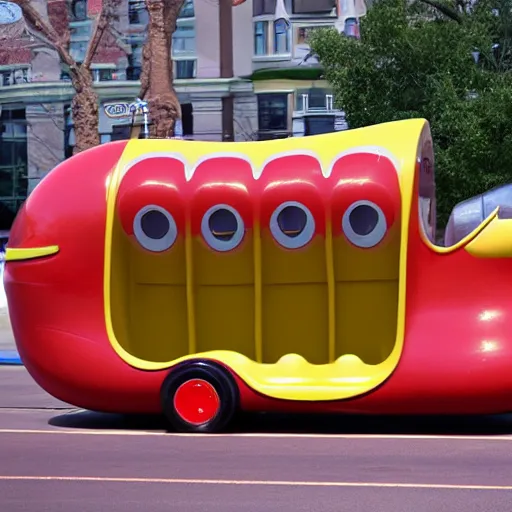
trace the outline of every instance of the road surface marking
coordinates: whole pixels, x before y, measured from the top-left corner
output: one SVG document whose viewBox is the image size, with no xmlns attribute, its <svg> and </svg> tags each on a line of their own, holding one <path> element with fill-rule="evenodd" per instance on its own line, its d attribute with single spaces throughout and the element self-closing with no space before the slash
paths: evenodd
<svg viewBox="0 0 512 512">
<path fill-rule="evenodd" d="M 382 434 L 349 434 L 345 433 L 335 434 L 267 433 L 237 433 L 221 434 L 156 432 L 148 431 L 122 430 L 110 430 L 70 429 L 55 430 L 33 429 L 5 429 L 0 429 L 0 434 L 52 435 L 50 434 L 76 435 L 121 436 L 171 437 L 210 438 L 222 438 L 226 437 L 235 438 L 298 438 L 321 439 L 378 439 L 383 440 L 387 439 L 416 440 L 460 440 L 473 441 L 477 440 L 482 441 L 512 441 L 512 435 L 452 435 Z"/>
<path fill-rule="evenodd" d="M 0 476 L 0 481 L 42 481 L 123 483 L 169 484 L 190 485 L 264 486 L 303 487 L 332 487 L 355 488 L 398 488 L 421 489 L 468 490 L 505 491 L 512 491 L 512 485 L 491 485 L 445 484 L 399 483 L 359 482 L 299 481 L 243 480 L 190 479 L 154 478 L 140 478 L 69 476 Z"/>
<path fill-rule="evenodd" d="M 74 429 L 51 430 L 39 429 L 5 429 L 0 429 L 0 434 L 53 435 L 51 434 L 76 435 L 126 436 L 169 437 L 212 438 L 236 437 L 241 438 L 299 438 L 322 439 L 391 439 L 414 440 L 470 440 L 499 441 L 512 441 L 512 435 L 498 435 L 494 436 L 476 435 L 449 435 L 385 434 L 349 434 L 345 433 L 335 434 L 268 433 L 239 433 L 219 434 L 197 433 L 174 433 L 131 430 L 118 430 L 114 429 L 110 430 Z"/>
</svg>

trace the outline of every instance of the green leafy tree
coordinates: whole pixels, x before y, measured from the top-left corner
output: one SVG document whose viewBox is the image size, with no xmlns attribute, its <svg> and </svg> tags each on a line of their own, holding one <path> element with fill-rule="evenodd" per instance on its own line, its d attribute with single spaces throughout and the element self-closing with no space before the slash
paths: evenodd
<svg viewBox="0 0 512 512">
<path fill-rule="evenodd" d="M 346 38 L 333 29 L 321 30 L 312 36 L 312 47 L 324 67 L 325 77 L 332 85 L 338 106 L 345 110 L 349 127 L 354 128 L 408 118 L 425 118 L 431 123 L 436 155 L 436 179 L 438 190 L 439 225 L 444 225 L 451 210 L 457 202 L 512 180 L 512 83 L 510 71 L 512 67 L 512 27 L 511 0 L 504 0 L 498 5 L 496 1 L 482 0 L 470 7 L 462 3 L 447 4 L 428 1 L 406 3 L 402 0 L 379 0 L 369 10 L 361 25 L 361 40 Z"/>
</svg>

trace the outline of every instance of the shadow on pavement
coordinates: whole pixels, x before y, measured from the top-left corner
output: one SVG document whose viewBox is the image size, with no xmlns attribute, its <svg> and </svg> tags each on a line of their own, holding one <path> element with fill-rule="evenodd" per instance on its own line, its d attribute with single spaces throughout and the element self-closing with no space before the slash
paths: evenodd
<svg viewBox="0 0 512 512">
<path fill-rule="evenodd" d="M 245 414 L 239 417 L 232 426 L 230 433 L 330 434 L 401 435 L 473 435 L 492 436 L 512 434 L 512 415 L 486 416 L 471 417 L 471 416 L 444 417 L 394 416 L 311 415 L 281 415 L 280 414 Z M 109 430 L 113 429 L 124 430 L 167 431 L 167 424 L 161 416 L 140 416 L 105 414 L 87 411 L 81 411 L 55 416 L 48 423 L 53 426 L 75 429 Z"/>
</svg>

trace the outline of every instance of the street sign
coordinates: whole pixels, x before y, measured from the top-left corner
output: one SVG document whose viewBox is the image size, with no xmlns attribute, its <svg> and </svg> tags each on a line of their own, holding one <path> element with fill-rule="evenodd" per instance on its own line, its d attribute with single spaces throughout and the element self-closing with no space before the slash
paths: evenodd
<svg viewBox="0 0 512 512">
<path fill-rule="evenodd" d="M 131 117 L 135 113 L 136 116 L 142 115 L 144 112 L 143 106 L 140 101 L 130 102 L 124 102 L 120 102 L 110 103 L 105 103 L 103 106 L 104 111 L 106 116 L 112 119 L 126 118 Z"/>
<path fill-rule="evenodd" d="M 126 102 L 120 102 L 116 103 L 110 103 L 104 105 L 104 111 L 107 117 L 112 118 L 119 118 L 128 117 L 131 115 L 130 108 L 130 103 Z"/>
</svg>

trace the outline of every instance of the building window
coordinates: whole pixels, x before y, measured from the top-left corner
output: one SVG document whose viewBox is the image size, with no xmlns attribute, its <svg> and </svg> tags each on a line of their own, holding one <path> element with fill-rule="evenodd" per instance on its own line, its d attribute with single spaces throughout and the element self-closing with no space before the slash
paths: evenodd
<svg viewBox="0 0 512 512">
<path fill-rule="evenodd" d="M 87 20 L 87 16 L 88 8 L 86 0 L 74 0 L 71 4 L 72 17 L 72 21 L 83 21 Z"/>
<path fill-rule="evenodd" d="M 330 89 L 315 87 L 308 89 L 297 89 L 295 96 L 295 110 L 307 112 L 310 111 L 333 111 L 333 96 Z"/>
<path fill-rule="evenodd" d="M 86 20 L 84 21 L 74 21 L 69 24 L 70 34 L 69 52 L 72 58 L 78 63 L 82 63 L 84 59 L 89 41 L 91 36 L 92 26 L 91 20 Z"/>
<path fill-rule="evenodd" d="M 132 25 L 147 25 L 149 20 L 149 16 L 147 10 L 144 0 L 129 0 L 129 23 Z"/>
<path fill-rule="evenodd" d="M 126 76 L 127 80 L 139 80 L 141 75 L 142 67 L 142 56 L 144 43 L 140 43 L 131 45 L 131 52 L 128 56 L 128 66 L 126 70 Z"/>
<path fill-rule="evenodd" d="M 323 88 L 314 87 L 309 89 L 308 94 L 308 105 L 310 110 L 327 110 L 327 90 Z"/>
<path fill-rule="evenodd" d="M 27 196 L 28 187 L 27 131 L 25 109 L 10 109 L 3 107 L 0 119 L 0 144 L 1 148 L 0 155 L 0 229 L 10 229 L 15 216 Z"/>
<path fill-rule="evenodd" d="M 267 42 L 268 38 L 268 23 L 264 21 L 254 23 L 254 51 L 255 55 L 267 55 L 268 51 L 268 46 Z"/>
<path fill-rule="evenodd" d="M 65 159 L 70 158 L 73 154 L 73 150 L 75 143 L 75 137 L 73 123 L 72 119 L 71 104 L 64 104 L 64 119 L 65 123 L 64 136 L 64 153 Z"/>
<path fill-rule="evenodd" d="M 305 130 L 304 135 L 307 136 L 315 135 L 334 132 L 335 117 L 333 115 L 315 116 L 307 116 L 304 118 L 305 126 Z"/>
<path fill-rule="evenodd" d="M 279 20 L 274 23 L 274 54 L 286 54 L 290 53 L 290 31 L 289 24 L 283 20 Z"/>
<path fill-rule="evenodd" d="M 105 68 L 101 69 L 94 69 L 92 70 L 94 82 L 109 81 L 113 80 L 114 70 L 113 68 Z"/>
<path fill-rule="evenodd" d="M 195 24 L 193 19 L 189 18 L 184 19 L 180 18 L 178 21 L 176 30 L 173 35 L 172 45 L 172 49 L 174 72 L 175 79 L 191 79 L 196 77 L 196 43 Z"/>
<path fill-rule="evenodd" d="M 85 58 L 86 50 L 87 50 L 88 42 L 86 41 L 71 41 L 69 45 L 69 52 L 71 56 L 78 64 L 82 63 Z"/>
<path fill-rule="evenodd" d="M 180 18 L 192 18 L 195 16 L 194 1 L 195 0 L 185 0 L 184 4 L 180 12 L 179 17 Z"/>
<path fill-rule="evenodd" d="M 328 14 L 335 13 L 336 5 L 336 0 L 293 0 L 292 5 L 293 5 L 292 12 L 294 14 Z"/>
<path fill-rule="evenodd" d="M 336 16 L 336 6 L 337 0 L 285 0 L 285 5 L 286 9 L 289 14 L 306 15 L 331 15 Z M 253 0 L 253 17 L 271 15 L 275 15 L 277 0 Z"/>
<path fill-rule="evenodd" d="M 261 20 L 254 23 L 254 56 L 260 57 L 271 56 L 290 56 L 291 50 L 291 31 L 290 24 L 282 20 Z"/>
<path fill-rule="evenodd" d="M 196 44 L 195 23 L 194 16 L 195 16 L 193 0 L 186 0 L 178 17 L 176 29 L 172 37 L 172 51 L 173 55 L 182 56 L 182 55 L 193 56 L 195 57 L 196 53 Z"/>
<path fill-rule="evenodd" d="M 126 79 L 129 81 L 135 81 L 140 80 L 140 77 L 142 72 L 142 68 L 140 67 L 129 66 L 126 71 Z"/>
<path fill-rule="evenodd" d="M 12 109 L 4 108 L 1 113 L 0 120 L 0 137 L 3 143 L 7 140 L 26 140 L 27 130 L 25 111 L 24 109 Z"/>
<path fill-rule="evenodd" d="M 195 26 L 192 24 L 183 24 L 179 23 L 172 37 L 172 52 L 174 56 L 189 55 L 195 55 L 196 49 L 196 45 Z"/>
<path fill-rule="evenodd" d="M 253 17 L 265 15 L 271 15 L 275 13 L 276 7 L 276 0 L 253 0 Z"/>
<path fill-rule="evenodd" d="M 130 139 L 131 130 L 131 126 L 129 124 L 125 124 L 123 125 L 114 125 L 112 128 L 111 141 L 127 140 Z"/>
<path fill-rule="evenodd" d="M 305 45 L 309 46 L 309 38 L 313 31 L 323 29 L 333 25 L 326 24 L 322 24 L 324 25 L 303 26 L 296 28 L 296 41 L 298 45 Z"/>
<path fill-rule="evenodd" d="M 295 59 L 300 59 L 311 64 L 318 60 L 312 51 L 309 41 L 311 36 L 314 31 L 331 27 L 333 22 L 324 22 L 311 26 L 294 26 L 294 41 L 293 51 Z"/>
<path fill-rule="evenodd" d="M 73 41 L 77 41 L 88 42 L 91 35 L 92 26 L 90 19 L 85 21 L 79 21 L 71 22 L 69 26 L 70 32 L 70 39 Z"/>
<path fill-rule="evenodd" d="M 260 132 L 288 132 L 288 93 L 267 93 L 263 94 L 258 94 L 258 124 Z"/>
<path fill-rule="evenodd" d="M 196 59 L 185 59 L 183 60 L 174 60 L 174 77 L 177 79 L 192 79 L 196 77 Z"/>
<path fill-rule="evenodd" d="M 182 118 L 181 116 L 183 136 L 185 137 L 189 137 L 193 136 L 194 132 L 193 119 L 193 105 L 190 103 L 181 104 L 181 110 Z"/>
<path fill-rule="evenodd" d="M 0 86 L 9 86 L 27 83 L 31 82 L 31 75 L 29 67 L 21 67 L 23 68 L 10 69 L 6 69 L 0 70 Z"/>
</svg>

